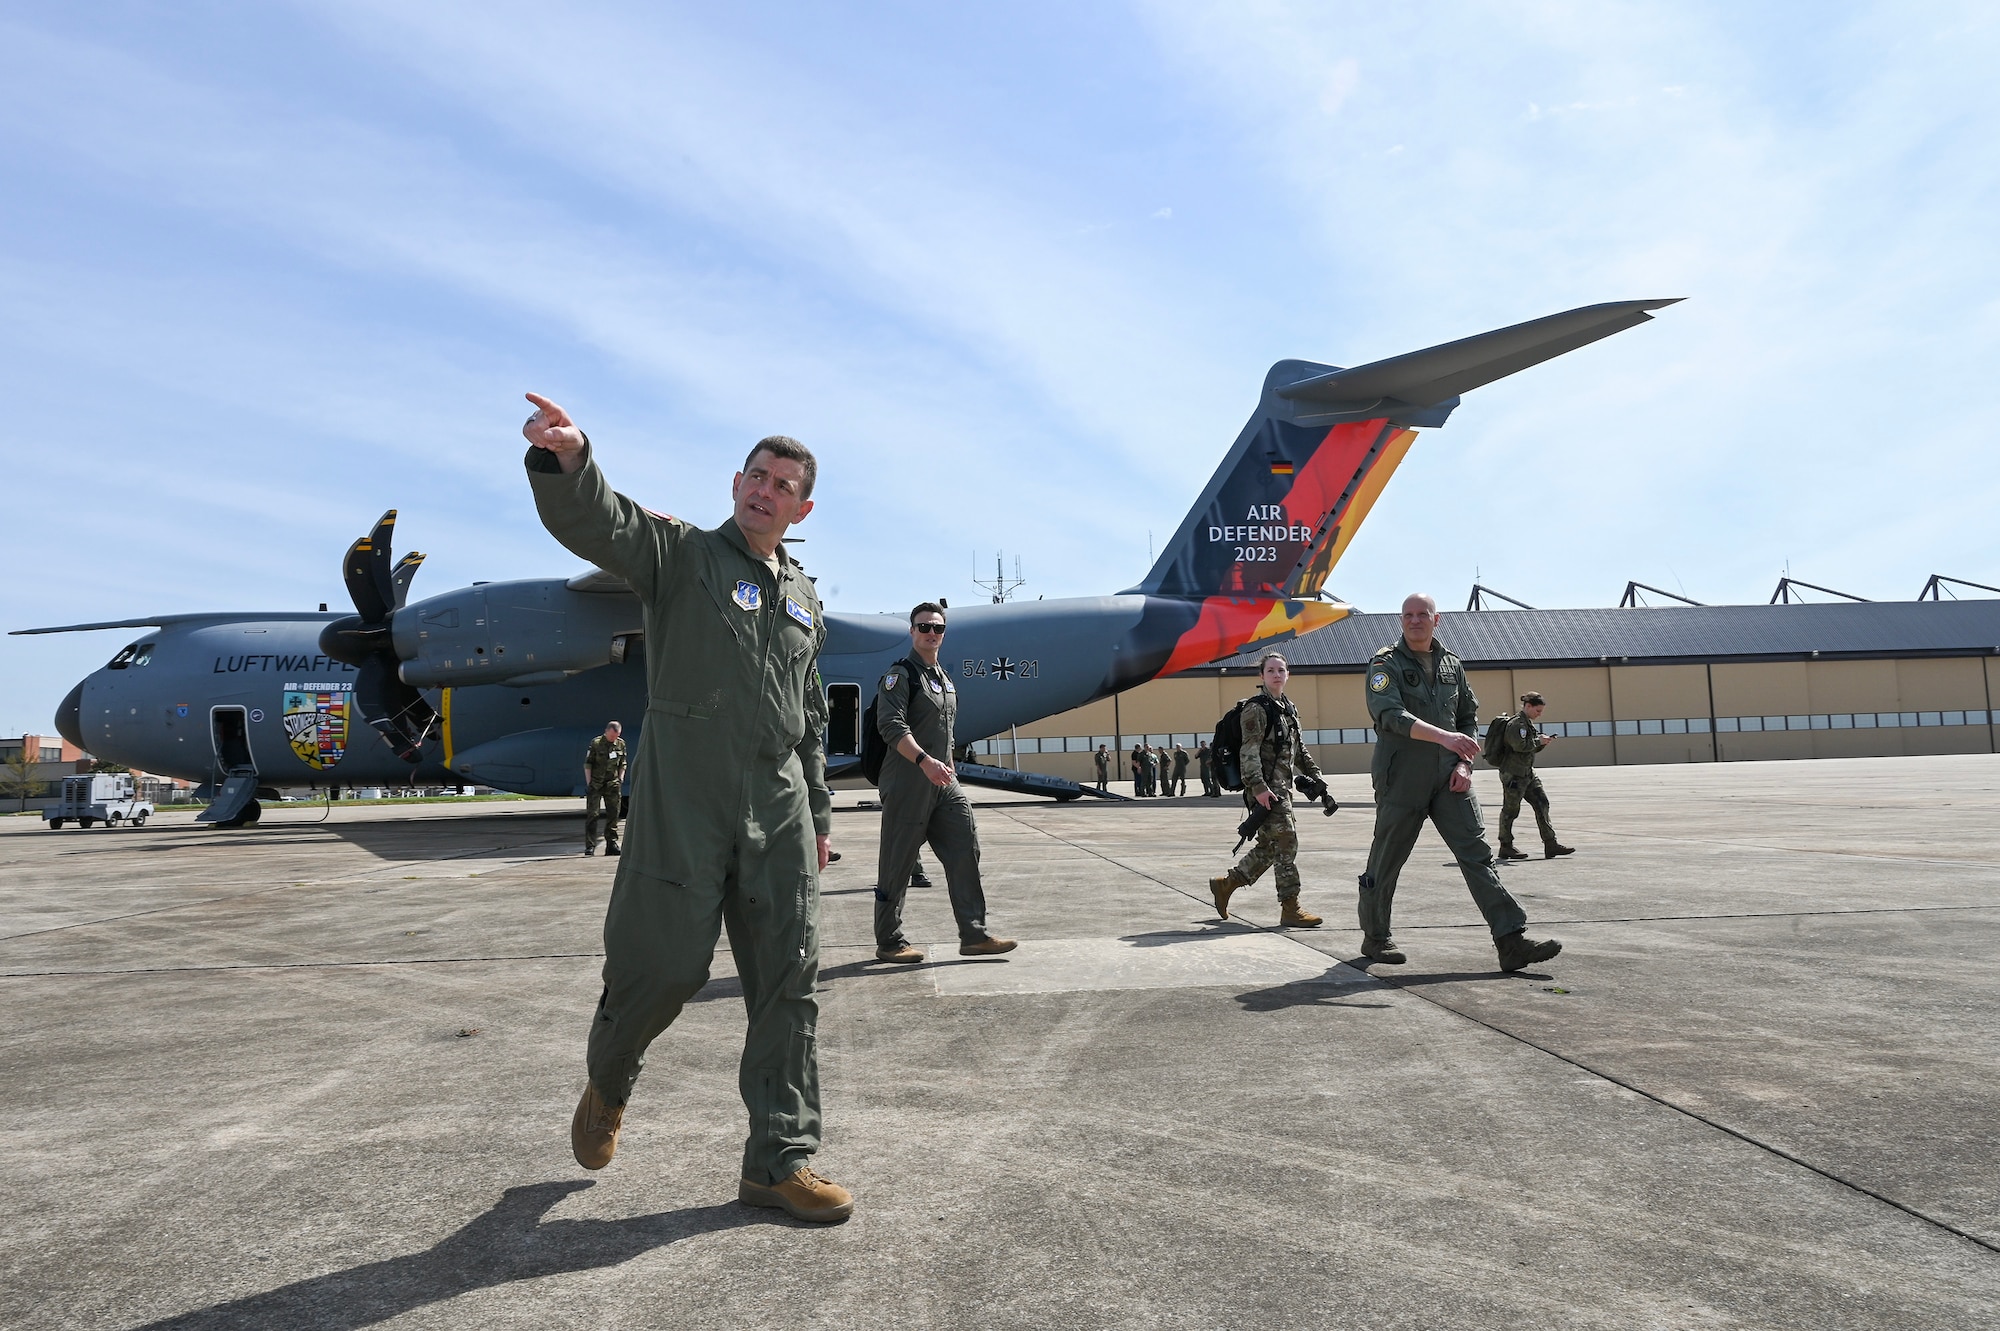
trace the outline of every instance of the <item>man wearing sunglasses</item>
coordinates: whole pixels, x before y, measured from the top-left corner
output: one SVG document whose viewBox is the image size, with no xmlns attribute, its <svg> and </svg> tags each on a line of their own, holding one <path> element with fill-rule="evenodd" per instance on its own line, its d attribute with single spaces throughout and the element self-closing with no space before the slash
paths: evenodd
<svg viewBox="0 0 2000 1331">
<path fill-rule="evenodd" d="M 910 965 L 925 960 L 904 935 L 902 914 L 907 886 L 921 846 L 928 842 L 940 859 L 960 937 L 961 956 L 997 955 L 1015 949 L 1016 941 L 991 936 L 986 929 L 979 846 L 970 802 L 956 780 L 953 762 L 956 690 L 949 672 L 938 664 L 947 622 L 941 605 L 926 601 L 915 607 L 910 615 L 912 652 L 881 677 L 875 708 L 879 733 L 887 746 L 878 783 L 883 813 L 877 876 L 875 920 L 878 959 Z"/>
</svg>

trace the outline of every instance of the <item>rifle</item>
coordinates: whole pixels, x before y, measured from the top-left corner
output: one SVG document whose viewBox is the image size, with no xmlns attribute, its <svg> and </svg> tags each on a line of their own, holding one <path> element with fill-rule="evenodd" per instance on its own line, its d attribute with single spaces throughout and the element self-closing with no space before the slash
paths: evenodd
<svg viewBox="0 0 2000 1331">
<path fill-rule="evenodd" d="M 1232 855 L 1239 851 L 1244 843 L 1254 836 L 1271 814 L 1273 806 L 1267 806 L 1255 802 L 1245 820 L 1238 827 L 1239 839 L 1232 851 Z"/>
</svg>

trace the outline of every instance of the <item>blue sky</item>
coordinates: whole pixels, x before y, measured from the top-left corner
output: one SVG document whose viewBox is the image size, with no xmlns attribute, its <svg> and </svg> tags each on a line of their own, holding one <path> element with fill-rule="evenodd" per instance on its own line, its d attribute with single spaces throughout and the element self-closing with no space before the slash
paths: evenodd
<svg viewBox="0 0 2000 1331">
<path fill-rule="evenodd" d="M 806 439 L 824 466 L 802 556 L 836 610 L 901 609 L 923 595 L 975 600 L 974 561 L 1020 554 L 1030 595 L 1098 594 L 1135 583 L 1251 410 L 1265 368 L 1284 356 L 1351 365 L 1586 303 L 1685 295 L 1656 322 L 1471 394 L 1447 428 L 1424 434 L 1331 582 L 1346 600 L 1382 610 L 1419 586 L 1461 605 L 1474 577 L 1539 606 L 1611 605 L 1629 577 L 1716 602 L 1764 601 L 1781 571 L 1877 599 L 1911 598 L 1932 571 L 1996 583 L 2000 184 L 2000 24 L 1990 6 L 1659 3 L 788 5 L 342 3 L 10 5 L 0 11 L 11 81 L 0 111 L 0 380 L 12 413 L 14 572 L 0 586 L 6 628 L 177 610 L 306 608 L 341 601 L 339 554 L 386 507 L 400 508 L 399 544 L 430 553 L 414 593 L 577 568 L 537 527 L 519 469 L 523 389 L 554 395 L 590 429 L 614 482 L 656 508 L 712 523 L 746 444 L 771 431 Z M 61 693 L 131 636 L 0 638 L 0 734 L 45 729 Z"/>
</svg>

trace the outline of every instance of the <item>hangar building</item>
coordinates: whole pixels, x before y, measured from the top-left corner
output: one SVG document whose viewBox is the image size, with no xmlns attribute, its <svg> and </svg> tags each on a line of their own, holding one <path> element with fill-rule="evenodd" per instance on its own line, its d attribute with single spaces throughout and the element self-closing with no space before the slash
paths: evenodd
<svg viewBox="0 0 2000 1331">
<path fill-rule="evenodd" d="M 1438 637 L 1467 664 L 1482 720 L 1516 708 L 1517 695 L 1535 689 L 1548 698 L 1543 724 L 1566 738 L 1541 760 L 1545 766 L 1703 762 L 1999 751 L 1993 702 L 2000 668 L 2000 600 L 1934 601 L 1447 612 Z M 1094 777 L 1090 755 L 1100 742 L 1126 753 L 1137 742 L 1195 747 L 1226 708 L 1255 689 L 1255 655 L 1246 655 L 1147 684 L 973 746 L 986 760 L 1086 781 Z M 1394 614 L 1358 614 L 1281 647 L 1295 669 L 1290 693 L 1318 761 L 1331 772 L 1364 772 L 1373 740 L 1361 678 L 1370 656 L 1400 634 Z M 1122 759 L 1113 778 L 1130 776 Z"/>
</svg>

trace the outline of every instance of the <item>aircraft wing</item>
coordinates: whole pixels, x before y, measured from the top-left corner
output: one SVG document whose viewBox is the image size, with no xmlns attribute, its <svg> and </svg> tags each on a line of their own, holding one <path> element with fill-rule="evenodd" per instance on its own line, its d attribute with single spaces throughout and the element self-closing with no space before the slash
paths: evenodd
<svg viewBox="0 0 2000 1331">
<path fill-rule="evenodd" d="M 172 614 L 118 620 L 12 630 L 8 636 L 32 635 L 142 627 L 165 627 L 177 625 L 220 623 L 313 621 L 330 620 L 339 616 L 326 612 L 276 611 L 272 612 L 211 612 Z"/>
</svg>

